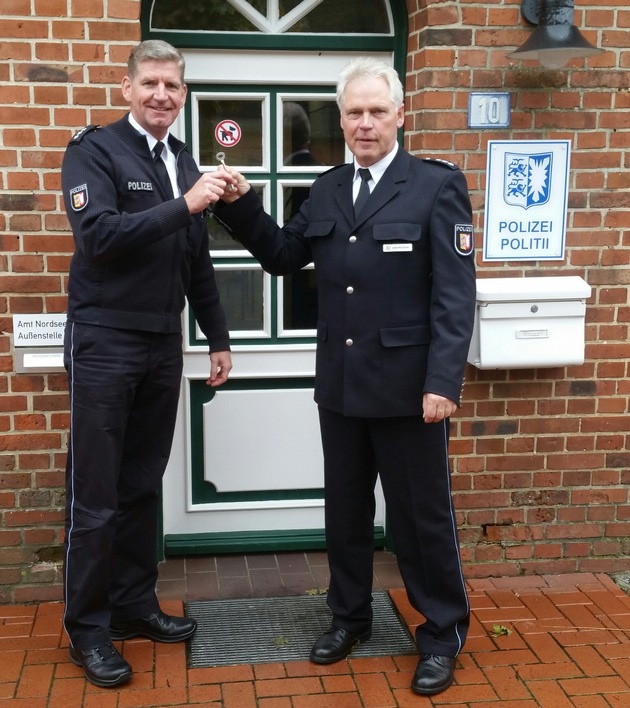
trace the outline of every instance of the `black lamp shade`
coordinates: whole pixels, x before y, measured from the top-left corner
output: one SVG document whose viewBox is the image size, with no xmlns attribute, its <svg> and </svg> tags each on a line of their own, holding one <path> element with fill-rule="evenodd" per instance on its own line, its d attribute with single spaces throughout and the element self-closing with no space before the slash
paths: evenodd
<svg viewBox="0 0 630 708">
<path fill-rule="evenodd" d="M 580 58 L 598 54 L 604 51 L 591 45 L 572 23 L 573 13 L 573 0 L 540 0 L 539 19 L 540 23 L 522 46 L 507 55 L 509 58 L 538 60 L 545 68 L 560 68 L 573 58 Z"/>
</svg>

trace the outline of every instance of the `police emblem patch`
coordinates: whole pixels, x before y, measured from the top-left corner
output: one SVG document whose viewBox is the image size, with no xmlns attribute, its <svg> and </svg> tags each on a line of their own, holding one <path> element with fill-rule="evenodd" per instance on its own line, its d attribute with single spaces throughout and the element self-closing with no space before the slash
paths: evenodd
<svg viewBox="0 0 630 708">
<path fill-rule="evenodd" d="M 72 208 L 75 211 L 79 211 L 85 208 L 88 203 L 88 191 L 87 184 L 83 184 L 70 190 L 69 194 Z"/>
<path fill-rule="evenodd" d="M 473 247 L 474 243 L 473 238 L 473 228 L 472 224 L 455 224 L 454 231 L 454 246 L 457 253 L 463 256 L 470 255 L 473 251 Z"/>
</svg>

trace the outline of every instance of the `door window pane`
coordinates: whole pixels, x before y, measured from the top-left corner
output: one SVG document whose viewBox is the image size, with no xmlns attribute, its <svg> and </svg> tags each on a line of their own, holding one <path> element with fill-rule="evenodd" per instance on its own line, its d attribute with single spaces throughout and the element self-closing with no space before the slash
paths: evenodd
<svg viewBox="0 0 630 708">
<path fill-rule="evenodd" d="M 311 33 L 385 34 L 391 34 L 390 22 L 386 0 L 345 0 L 341 2 L 337 0 L 324 0 L 301 19 L 287 29 L 288 32 Z"/>
<path fill-rule="evenodd" d="M 197 120 L 197 137 L 199 148 L 199 163 L 205 168 L 218 165 L 217 152 L 224 152 L 226 163 L 244 170 L 254 167 L 262 167 L 264 161 L 263 116 L 264 102 L 262 98 L 235 97 L 231 99 L 196 96 L 198 101 Z M 219 123 L 227 120 L 236 122 L 241 130 L 241 139 L 236 145 L 225 147 L 218 142 L 215 136 L 215 131 Z"/>
<path fill-rule="evenodd" d="M 209 238 L 209 247 L 211 252 L 222 251 L 241 251 L 243 255 L 248 255 L 240 242 L 233 238 L 230 232 L 220 222 L 213 218 L 209 218 L 207 222 Z M 256 185 L 252 184 L 252 188 L 256 193 L 264 205 L 264 196 L 265 186 L 260 184 Z"/>
<path fill-rule="evenodd" d="M 279 285 L 282 289 L 282 297 L 278 299 L 280 330 L 284 336 L 291 334 L 290 330 L 301 330 L 300 334 L 306 334 L 310 329 L 309 336 L 312 336 L 312 331 L 316 329 L 317 319 L 317 291 L 314 270 L 312 266 L 283 277 Z M 281 183 L 282 206 L 283 223 L 288 222 L 308 197 L 311 183 L 306 181 L 297 183 Z"/>
<path fill-rule="evenodd" d="M 259 29 L 254 25 L 240 12 L 225 0 L 212 0 L 212 2 L 200 2 L 193 0 L 179 0 L 175 2 L 171 0 L 155 0 L 151 17 L 151 29 L 202 31 L 209 31 L 218 30 L 228 32 L 255 32 Z"/>
<path fill-rule="evenodd" d="M 290 186 L 284 184 L 282 188 L 283 200 L 283 211 L 282 215 L 284 223 L 288 222 L 298 211 L 303 202 L 307 199 L 310 191 L 310 183 Z"/>
<path fill-rule="evenodd" d="M 235 240 L 227 229 L 219 222 L 212 218 L 207 221 L 209 240 L 209 246 L 211 251 L 239 250 L 243 248 L 239 242 Z"/>
<path fill-rule="evenodd" d="M 217 268 L 216 275 L 222 303 L 226 313 L 227 321 L 230 331 L 262 331 L 264 327 L 263 297 L 264 293 L 264 275 L 261 269 L 252 269 L 244 270 L 236 267 L 232 269 Z"/>
<path fill-rule="evenodd" d="M 302 0 L 279 0 L 279 8 L 280 16 L 282 17 L 297 7 L 302 3 Z"/>
<path fill-rule="evenodd" d="M 326 98 L 302 98 L 298 96 L 285 96 L 281 98 L 283 119 L 281 144 L 282 148 L 281 164 L 287 167 L 299 167 L 300 171 L 312 169 L 319 166 L 333 166 L 344 161 L 345 146 L 339 120 L 339 111 L 333 96 Z"/>
<path fill-rule="evenodd" d="M 310 268 L 301 270 L 283 278 L 283 331 L 292 330 L 315 330 L 317 323 L 317 292 L 314 269 Z"/>
</svg>

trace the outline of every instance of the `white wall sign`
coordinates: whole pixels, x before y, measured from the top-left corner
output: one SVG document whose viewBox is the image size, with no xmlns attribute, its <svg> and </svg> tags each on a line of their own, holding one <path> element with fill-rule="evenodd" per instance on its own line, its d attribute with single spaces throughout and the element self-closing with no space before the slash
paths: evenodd
<svg viewBox="0 0 630 708">
<path fill-rule="evenodd" d="M 570 148 L 570 141 L 566 140 L 534 141 L 488 141 L 488 148 L 483 261 L 541 260 L 564 260 Z"/>
<path fill-rule="evenodd" d="M 14 347 L 24 347 L 63 346 L 64 334 L 66 322 L 66 314 L 26 314 L 13 316 L 14 340 Z"/>
</svg>

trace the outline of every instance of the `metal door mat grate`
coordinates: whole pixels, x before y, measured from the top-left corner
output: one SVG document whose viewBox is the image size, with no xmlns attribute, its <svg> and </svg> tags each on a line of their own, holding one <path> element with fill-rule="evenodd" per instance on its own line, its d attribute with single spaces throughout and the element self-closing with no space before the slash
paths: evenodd
<svg viewBox="0 0 630 708">
<path fill-rule="evenodd" d="M 186 602 L 186 614 L 198 620 L 198 629 L 189 645 L 188 660 L 190 668 L 307 660 L 314 641 L 330 627 L 331 619 L 325 596 L 289 597 Z M 354 650 L 352 657 L 364 657 L 415 654 L 416 650 L 406 627 L 400 620 L 394 606 L 386 592 L 374 592 L 373 597 L 374 620 L 372 638 Z"/>
</svg>

